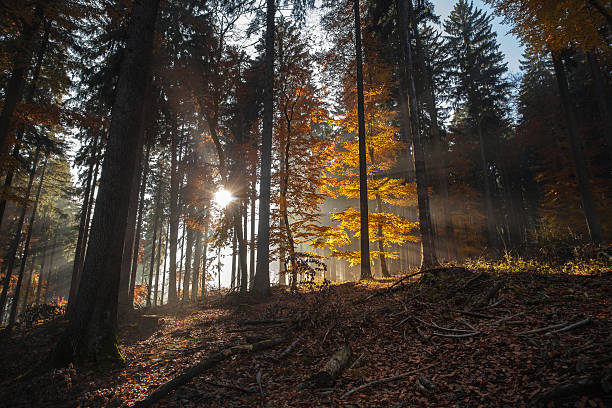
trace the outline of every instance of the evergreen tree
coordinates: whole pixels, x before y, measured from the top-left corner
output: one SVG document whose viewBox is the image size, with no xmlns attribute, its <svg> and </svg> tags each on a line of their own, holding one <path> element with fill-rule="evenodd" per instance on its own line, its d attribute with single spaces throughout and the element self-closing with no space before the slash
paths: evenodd
<svg viewBox="0 0 612 408">
<path fill-rule="evenodd" d="M 509 91 L 509 84 L 504 78 L 507 68 L 491 25 L 492 17 L 465 0 L 459 0 L 444 24 L 446 48 L 446 74 L 450 82 L 449 97 L 456 109 L 461 108 L 466 114 L 463 119 L 467 128 L 471 130 L 478 142 L 480 155 L 481 179 L 484 192 L 487 238 L 490 246 L 495 249 L 499 244 L 498 240 L 496 214 L 494 210 L 494 185 L 495 167 L 494 154 L 503 126 L 503 120 L 506 114 L 507 98 Z"/>
</svg>

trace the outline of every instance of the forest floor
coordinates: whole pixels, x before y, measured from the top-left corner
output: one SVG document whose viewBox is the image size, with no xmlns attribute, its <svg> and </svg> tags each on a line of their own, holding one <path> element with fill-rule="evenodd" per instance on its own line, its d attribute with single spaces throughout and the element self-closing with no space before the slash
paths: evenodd
<svg viewBox="0 0 612 408">
<path fill-rule="evenodd" d="M 324 285 L 294 293 L 276 288 L 268 301 L 248 305 L 237 297 L 217 295 L 172 312 L 162 308 L 153 312 L 160 316 L 160 324 L 147 330 L 132 324 L 121 326 L 120 341 L 126 360 L 125 366 L 100 371 L 88 366 L 50 371 L 24 381 L 13 380 L 41 361 L 56 342 L 64 323 L 59 319 L 20 328 L 0 338 L 0 407 L 75 406 L 83 407 L 128 406 L 150 394 L 159 386 L 212 354 L 235 345 L 282 337 L 285 342 L 267 350 L 230 356 L 163 397 L 157 407 L 517 407 L 536 405 L 548 407 L 612 407 L 612 271 L 607 267 L 576 274 L 576 268 L 546 271 L 527 265 L 506 268 L 482 265 L 469 268 L 451 268 L 424 277 L 416 276 L 393 286 L 401 276 L 370 282 Z M 314 389 L 312 377 L 344 343 L 349 343 L 353 354 L 333 388 Z M 247 320 L 284 319 L 281 323 L 249 325 Z M 279 360 L 280 354 L 299 337 L 295 349 Z M 375 380 L 392 378 L 352 391 Z"/>
</svg>

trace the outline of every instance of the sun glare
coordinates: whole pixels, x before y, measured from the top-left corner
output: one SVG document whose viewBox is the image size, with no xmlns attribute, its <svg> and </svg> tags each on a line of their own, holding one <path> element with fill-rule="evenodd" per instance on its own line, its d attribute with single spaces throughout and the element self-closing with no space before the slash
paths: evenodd
<svg viewBox="0 0 612 408">
<path fill-rule="evenodd" d="M 221 189 L 215 193 L 214 200 L 217 205 L 221 208 L 223 208 L 227 206 L 234 198 L 229 191 L 225 190 L 226 189 Z"/>
</svg>

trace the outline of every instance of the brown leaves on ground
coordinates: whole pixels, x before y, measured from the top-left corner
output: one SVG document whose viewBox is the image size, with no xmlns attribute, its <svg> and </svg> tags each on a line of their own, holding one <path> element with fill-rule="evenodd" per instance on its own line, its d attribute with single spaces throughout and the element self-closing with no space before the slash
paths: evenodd
<svg viewBox="0 0 612 408">
<path fill-rule="evenodd" d="M 611 273 L 590 276 L 528 273 L 498 274 L 494 271 L 453 270 L 453 274 L 428 275 L 401 288 L 360 302 L 375 291 L 390 286 L 397 278 L 381 282 L 347 283 L 293 294 L 278 289 L 267 302 L 252 305 L 226 306 L 219 296 L 183 308 L 179 313 L 160 309 L 161 326 L 146 333 L 131 325 L 122 326 L 120 339 L 127 362 L 126 366 L 104 371 L 91 367 L 67 367 L 21 382 L 11 381 L 43 358 L 54 343 L 62 324 L 57 321 L 15 332 L 1 339 L 0 406 L 127 406 L 151 393 L 155 388 L 215 352 L 247 341 L 286 336 L 287 344 L 270 351 L 234 356 L 164 398 L 157 406 L 260 407 L 263 393 L 264 407 L 379 407 L 446 406 L 469 407 L 520 407 L 561 384 L 588 377 L 603 378 L 612 370 L 612 344 L 610 315 L 612 295 Z M 347 340 L 353 348 L 353 358 L 332 389 L 312 389 L 310 377 Z M 611 396 L 598 392 L 541 402 L 542 406 L 593 407 L 611 406 Z M 590 323 L 557 334 L 547 330 L 530 334 L 519 334 L 557 324 L 577 322 L 589 317 Z M 421 372 L 396 380 L 363 388 L 342 399 L 346 392 L 374 380 L 395 376 L 421 368 Z M 247 326 L 240 323 L 247 319 L 276 319 L 286 317 L 291 323 Z M 276 358 L 297 336 L 303 336 L 294 350 L 277 362 Z M 498 292 L 484 303 L 493 284 L 503 282 Z M 261 372 L 261 388 L 256 378 Z"/>
</svg>

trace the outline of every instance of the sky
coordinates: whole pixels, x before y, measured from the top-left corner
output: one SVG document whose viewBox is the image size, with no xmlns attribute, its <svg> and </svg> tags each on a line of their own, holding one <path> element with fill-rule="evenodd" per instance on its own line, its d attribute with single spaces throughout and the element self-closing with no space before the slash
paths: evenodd
<svg viewBox="0 0 612 408">
<path fill-rule="evenodd" d="M 511 27 L 507 25 L 502 24 L 502 19 L 498 17 L 494 17 L 493 24 L 493 31 L 497 33 L 501 51 L 504 53 L 508 67 L 510 73 L 520 73 L 520 62 L 521 56 L 524 49 L 520 44 L 518 39 L 514 35 L 509 33 Z M 435 6 L 434 13 L 440 16 L 441 23 L 445 20 L 452 11 L 456 3 L 456 0 L 432 0 Z M 473 0 L 474 8 L 482 9 L 486 11 L 488 15 L 493 14 L 493 10 L 481 0 Z"/>
</svg>

